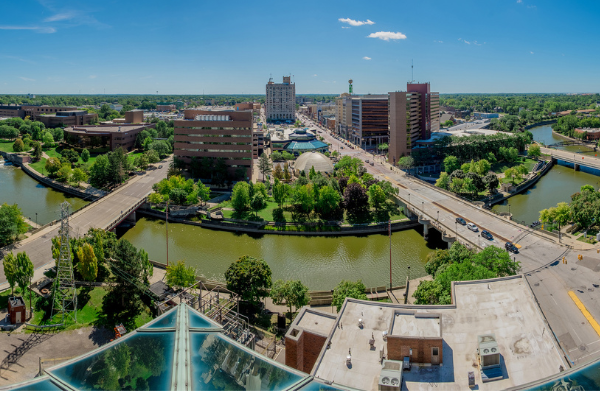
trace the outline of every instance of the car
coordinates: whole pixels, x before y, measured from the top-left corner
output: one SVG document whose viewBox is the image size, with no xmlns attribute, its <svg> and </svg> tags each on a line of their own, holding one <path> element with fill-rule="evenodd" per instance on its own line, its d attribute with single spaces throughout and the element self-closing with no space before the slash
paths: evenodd
<svg viewBox="0 0 600 400">
<path fill-rule="evenodd" d="M 478 227 L 473 223 L 471 223 L 471 222 L 467 224 L 467 228 L 474 232 L 477 232 L 478 231 Z"/>
<path fill-rule="evenodd" d="M 482 230 L 481 233 L 481 237 L 482 237 L 488 240 L 493 240 L 493 236 L 488 231 L 484 230 Z"/>
<path fill-rule="evenodd" d="M 456 218 L 456 222 L 462 225 L 466 225 L 466 221 L 462 218 Z"/>
<path fill-rule="evenodd" d="M 514 244 L 510 242 L 506 242 L 505 247 L 506 250 L 515 254 L 517 254 L 519 253 L 518 249 Z"/>
</svg>

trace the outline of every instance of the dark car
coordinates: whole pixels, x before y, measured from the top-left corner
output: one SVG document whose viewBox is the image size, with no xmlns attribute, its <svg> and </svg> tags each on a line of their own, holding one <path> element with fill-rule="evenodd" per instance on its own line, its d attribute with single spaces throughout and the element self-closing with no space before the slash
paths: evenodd
<svg viewBox="0 0 600 400">
<path fill-rule="evenodd" d="M 505 247 L 506 250 L 515 254 L 518 254 L 518 249 L 514 244 L 510 242 L 506 242 Z"/>
<path fill-rule="evenodd" d="M 483 237 L 488 240 L 493 240 L 493 236 L 487 231 L 486 230 L 482 230 L 481 233 L 481 237 Z"/>
<path fill-rule="evenodd" d="M 456 222 L 457 222 L 462 225 L 466 225 L 466 221 L 462 218 L 456 218 Z"/>
</svg>

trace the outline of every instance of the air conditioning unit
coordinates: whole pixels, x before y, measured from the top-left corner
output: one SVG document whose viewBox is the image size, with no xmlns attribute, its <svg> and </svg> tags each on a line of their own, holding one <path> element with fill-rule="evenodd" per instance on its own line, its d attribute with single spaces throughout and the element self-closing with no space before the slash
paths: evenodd
<svg viewBox="0 0 600 400">
<path fill-rule="evenodd" d="M 382 369 L 380 375 L 379 380 L 378 391 L 400 391 L 402 382 L 402 362 L 396 361 L 387 360 L 382 363 Z"/>
</svg>

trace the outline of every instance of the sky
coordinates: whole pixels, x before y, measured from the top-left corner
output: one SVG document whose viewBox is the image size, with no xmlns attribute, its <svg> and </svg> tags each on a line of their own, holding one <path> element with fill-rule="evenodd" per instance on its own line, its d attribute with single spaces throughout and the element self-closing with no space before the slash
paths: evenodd
<svg viewBox="0 0 600 400">
<path fill-rule="evenodd" d="M 382 93 L 406 89 L 406 82 L 412 80 L 410 63 L 414 63 L 414 81 L 431 82 L 431 90 L 443 93 L 534 93 L 600 92 L 600 55 L 597 43 L 600 1 L 518 0 L 403 0 L 345 1 L 329 0 L 289 2 L 264 0 L 248 1 L 181 0 L 176 2 L 148 0 L 107 0 L 99 2 L 66 0 L 3 1 L 0 17 L 0 93 L 79 94 L 263 94 L 270 76 L 279 83 L 284 75 L 292 74 L 297 94 L 336 94 L 348 91 L 348 79 L 354 79 L 354 93 Z"/>
</svg>

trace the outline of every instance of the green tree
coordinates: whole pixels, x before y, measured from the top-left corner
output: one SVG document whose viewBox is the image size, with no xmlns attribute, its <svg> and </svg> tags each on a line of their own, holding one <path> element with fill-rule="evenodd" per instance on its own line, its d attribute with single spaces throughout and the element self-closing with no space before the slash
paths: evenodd
<svg viewBox="0 0 600 400">
<path fill-rule="evenodd" d="M 55 144 L 53 135 L 49 132 L 46 132 L 43 136 L 42 141 L 43 139 L 44 147 L 53 147 Z"/>
<path fill-rule="evenodd" d="M 23 139 L 22 141 L 19 137 L 18 139 L 16 139 L 13 145 L 13 151 L 16 152 L 23 152 L 24 150 L 24 146 Z"/>
<path fill-rule="evenodd" d="M 33 158 L 36 160 L 40 160 L 42 157 L 43 152 L 42 149 L 40 142 L 36 141 L 37 142 L 33 142 L 33 149 L 34 147 Z"/>
<path fill-rule="evenodd" d="M 290 315 L 296 310 L 310 303 L 310 297 L 308 293 L 308 288 L 298 280 L 288 281 L 278 280 L 273 283 L 273 286 L 270 292 L 270 296 L 275 304 L 280 305 L 286 305 L 289 309 Z"/>
<path fill-rule="evenodd" d="M 5 246 L 18 239 L 19 235 L 23 234 L 28 231 L 28 226 L 23 218 L 22 213 L 17 204 L 11 205 L 4 203 L 0 208 L 0 246 Z"/>
<path fill-rule="evenodd" d="M 406 170 L 408 170 L 413 167 L 414 163 L 415 163 L 414 158 L 410 156 L 405 156 L 407 157 L 401 157 L 397 164 L 399 168 Z"/>
<path fill-rule="evenodd" d="M 16 258 L 11 251 L 4 256 L 3 263 L 3 267 L 5 276 L 8 282 L 11 289 L 11 295 L 14 294 L 14 288 L 17 281 L 18 274 Z"/>
<path fill-rule="evenodd" d="M 436 181 L 436 182 L 435 186 L 439 187 L 448 191 L 450 183 L 450 178 L 447 172 L 441 172 L 439 177 Z"/>
<path fill-rule="evenodd" d="M 369 204 L 372 207 L 377 211 L 381 210 L 381 208 L 386 204 L 387 197 L 382 188 L 378 185 L 371 185 L 368 190 Z"/>
<path fill-rule="evenodd" d="M 510 254 L 504 250 L 494 246 L 489 246 L 484 249 L 472 257 L 472 260 L 474 265 L 483 267 L 490 271 L 494 272 L 495 276 L 509 276 L 517 274 L 520 269 L 520 263 L 512 261 Z"/>
<path fill-rule="evenodd" d="M 71 165 L 75 165 L 79 160 L 79 155 L 76 150 L 70 149 L 63 149 L 61 153 L 61 163 L 70 163 Z"/>
<path fill-rule="evenodd" d="M 62 182 L 67 182 L 70 180 L 72 173 L 71 165 L 68 163 L 64 163 L 66 164 L 62 164 L 60 169 L 59 170 L 56 174 L 56 180 Z"/>
<path fill-rule="evenodd" d="M 460 165 L 458 160 L 457 157 L 453 156 L 448 156 L 444 158 L 443 163 L 444 167 L 444 171 L 449 175 L 454 171 L 460 168 Z"/>
<path fill-rule="evenodd" d="M 291 179 L 291 175 L 289 169 L 289 168 L 287 161 L 284 165 L 283 176 L 283 180 L 287 182 Z"/>
<path fill-rule="evenodd" d="M 148 158 L 148 162 L 151 164 L 156 163 L 160 161 L 160 158 L 158 154 L 155 150 L 149 150 L 144 153 L 145 154 L 146 154 Z"/>
<path fill-rule="evenodd" d="M 232 207 L 237 213 L 241 213 L 247 210 L 250 206 L 250 192 L 248 183 L 242 181 L 237 183 L 236 183 L 233 189 L 231 199 L 231 203 Z"/>
<path fill-rule="evenodd" d="M 159 193 L 153 193 L 149 195 L 148 200 L 151 204 L 159 204 L 163 202 L 163 196 Z"/>
<path fill-rule="evenodd" d="M 260 260 L 250 256 L 245 255 L 230 265 L 226 271 L 225 276 L 227 285 L 227 289 L 232 291 L 240 295 L 242 300 L 247 301 L 256 306 L 261 299 L 267 296 L 272 285 L 271 270 L 267 263 L 261 259 Z"/>
<path fill-rule="evenodd" d="M 314 209 L 315 203 L 314 193 L 312 184 L 308 184 L 304 185 L 296 185 L 293 192 L 293 201 L 296 206 L 305 214 L 310 214 L 313 209 Z"/>
<path fill-rule="evenodd" d="M 258 212 L 266 208 L 267 206 L 267 202 L 265 196 L 260 192 L 256 192 L 250 201 L 250 205 L 251 209 L 255 212 L 256 217 L 258 217 Z"/>
<path fill-rule="evenodd" d="M 489 172 L 483 179 L 483 181 L 487 188 L 490 194 L 495 194 L 499 185 L 499 181 L 497 175 L 493 173 Z"/>
<path fill-rule="evenodd" d="M 528 156 L 536 158 L 541 157 L 541 151 L 540 146 L 536 144 L 533 144 L 529 146 L 528 151 Z"/>
<path fill-rule="evenodd" d="M 76 253 L 78 260 L 77 266 L 77 270 L 85 281 L 94 282 L 98 274 L 98 260 L 94 252 L 94 249 L 92 245 L 88 243 L 84 243 L 78 248 Z"/>
<path fill-rule="evenodd" d="M 505 178 L 511 179 L 511 180 L 514 185 L 515 181 L 515 178 L 519 177 L 520 174 L 519 173 L 515 168 L 509 168 L 504 171 Z"/>
<path fill-rule="evenodd" d="M 433 281 L 422 281 L 414 292 L 413 296 L 416 300 L 416 304 L 425 305 L 450 304 L 450 297 L 444 290 L 441 284 L 435 280 Z"/>
<path fill-rule="evenodd" d="M 337 312 L 339 312 L 346 298 L 350 298 L 362 300 L 367 300 L 367 297 L 365 293 L 366 289 L 365 285 L 359 280 L 355 282 L 344 280 L 342 280 L 334 289 L 332 297 L 332 306 L 336 307 Z"/>
<path fill-rule="evenodd" d="M 339 209 L 341 198 L 339 192 L 332 187 L 328 185 L 320 188 L 316 206 L 317 210 L 324 219 L 332 215 L 335 211 Z"/>
<path fill-rule="evenodd" d="M 583 193 L 585 191 L 594 192 L 596 191 L 594 187 L 591 185 L 583 185 L 582 187 L 581 185 L 580 192 Z"/>
<path fill-rule="evenodd" d="M 110 164 L 109 160 L 107 155 L 99 155 L 90 169 L 90 182 L 94 187 L 101 188 L 105 187 L 109 184 Z"/>
<path fill-rule="evenodd" d="M 84 163 L 86 163 L 88 162 L 90 157 L 90 153 L 88 149 L 83 149 L 82 153 L 81 154 L 81 158 Z"/>
<path fill-rule="evenodd" d="M 180 288 L 186 288 L 192 285 L 196 282 L 196 269 L 192 266 L 186 266 L 184 261 L 179 260 L 177 263 L 170 262 L 166 270 L 166 280 L 167 284 L 171 287 Z"/>
<path fill-rule="evenodd" d="M 45 170 L 48 171 L 49 175 L 51 176 L 58 172 L 61 167 L 61 164 L 58 158 L 52 157 L 49 158 L 45 160 Z"/>
<path fill-rule="evenodd" d="M 265 180 L 265 176 L 266 174 L 270 174 L 272 170 L 272 164 L 266 153 L 264 153 L 259 157 L 258 166 L 258 167 L 261 172 L 263 176 L 263 181 Z"/>
<path fill-rule="evenodd" d="M 85 171 L 80 168 L 75 168 L 73 171 L 71 178 L 71 180 L 78 188 L 80 182 L 86 182 L 88 178 L 88 176 Z"/>
<path fill-rule="evenodd" d="M 273 197 L 275 201 L 279 206 L 281 208 L 283 204 L 286 200 L 288 196 L 290 187 L 286 184 L 282 182 L 280 182 L 276 177 L 275 179 L 275 183 L 273 186 Z"/>
<path fill-rule="evenodd" d="M 16 268 L 17 270 L 16 281 L 24 294 L 26 290 L 30 282 L 33 277 L 34 273 L 34 266 L 27 254 L 24 252 L 19 252 L 16 257 Z"/>
</svg>

